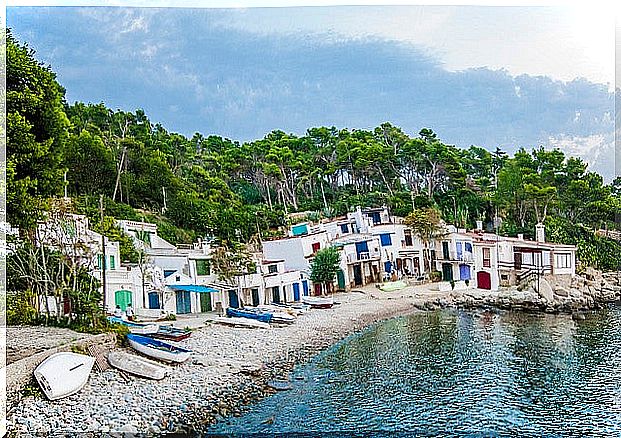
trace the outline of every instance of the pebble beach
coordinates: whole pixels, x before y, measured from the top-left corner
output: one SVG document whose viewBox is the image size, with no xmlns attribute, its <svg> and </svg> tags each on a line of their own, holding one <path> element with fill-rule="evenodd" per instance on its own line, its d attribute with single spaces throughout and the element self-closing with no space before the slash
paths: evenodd
<svg viewBox="0 0 621 438">
<path fill-rule="evenodd" d="M 82 436 L 108 434 L 112 436 L 153 435 L 164 433 L 198 433 L 206 431 L 211 425 L 229 416 L 239 416 L 247 405 L 275 392 L 267 383 L 273 380 L 288 380 L 292 369 L 341 339 L 378 321 L 415 312 L 447 307 L 490 307 L 534 309 L 560 311 L 571 309 L 580 311 L 589 309 L 589 299 L 594 303 L 619 299 L 621 288 L 614 286 L 605 290 L 607 295 L 583 295 L 591 289 L 584 285 L 573 294 L 553 295 L 551 301 L 531 290 L 521 291 L 509 290 L 502 293 L 476 290 L 445 292 L 432 291 L 425 286 L 409 287 L 395 292 L 381 292 L 372 285 L 358 291 L 334 295 L 336 305 L 331 309 L 314 309 L 298 317 L 294 324 L 263 329 L 238 328 L 206 322 L 193 331 L 192 336 L 177 345 L 193 350 L 192 358 L 183 364 L 171 366 L 169 375 L 161 381 L 153 381 L 127 375 L 112 369 L 101 372 L 93 371 L 86 386 L 75 395 L 53 402 L 41 396 L 26 396 L 8 412 L 9 430 L 13 436 L 36 436 L 55 434 Z"/>
</svg>

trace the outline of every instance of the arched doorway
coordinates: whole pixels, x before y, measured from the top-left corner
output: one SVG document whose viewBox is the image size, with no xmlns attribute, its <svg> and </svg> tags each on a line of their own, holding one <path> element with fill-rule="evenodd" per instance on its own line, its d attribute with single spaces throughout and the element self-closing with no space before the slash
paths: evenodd
<svg viewBox="0 0 621 438">
<path fill-rule="evenodd" d="M 490 273 L 484 271 L 481 271 L 477 272 L 477 287 L 481 289 L 491 290 L 491 277 Z"/>
</svg>

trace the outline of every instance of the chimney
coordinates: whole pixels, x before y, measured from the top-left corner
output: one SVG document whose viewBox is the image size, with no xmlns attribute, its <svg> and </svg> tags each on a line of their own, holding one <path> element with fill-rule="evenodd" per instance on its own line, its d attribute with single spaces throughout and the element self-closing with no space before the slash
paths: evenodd
<svg viewBox="0 0 621 438">
<path fill-rule="evenodd" d="M 524 239 L 524 235 L 522 234 L 518 234 L 517 236 L 518 240 L 519 240 L 523 241 Z"/>
<path fill-rule="evenodd" d="M 545 243 L 545 227 L 542 223 L 538 223 L 536 226 L 536 241 L 540 243 Z"/>
<path fill-rule="evenodd" d="M 476 223 L 476 230 L 483 230 L 483 221 L 479 220 L 477 220 Z"/>
</svg>

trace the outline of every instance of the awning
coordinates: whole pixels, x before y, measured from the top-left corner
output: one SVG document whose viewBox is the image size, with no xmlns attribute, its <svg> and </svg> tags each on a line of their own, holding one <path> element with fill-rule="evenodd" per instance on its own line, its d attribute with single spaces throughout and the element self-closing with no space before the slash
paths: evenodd
<svg viewBox="0 0 621 438">
<path fill-rule="evenodd" d="M 177 291 L 187 291 L 201 293 L 214 293 L 219 291 L 217 290 L 206 286 L 198 285 L 170 285 L 169 287 L 174 290 Z"/>
</svg>

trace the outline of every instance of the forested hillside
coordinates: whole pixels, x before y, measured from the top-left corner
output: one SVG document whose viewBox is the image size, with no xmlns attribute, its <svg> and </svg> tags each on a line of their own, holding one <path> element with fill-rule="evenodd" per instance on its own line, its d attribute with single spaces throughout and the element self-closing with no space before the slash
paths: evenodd
<svg viewBox="0 0 621 438">
<path fill-rule="evenodd" d="M 621 178 L 608 185 L 581 160 L 535 146 L 530 150 L 521 150 L 511 157 L 491 144 L 461 149 L 444 143 L 430 128 L 417 127 L 415 119 L 407 129 L 420 133 L 414 137 L 387 122 L 373 129 L 314 127 L 301 136 L 275 130 L 255 141 L 242 143 L 207 133 L 188 137 L 168 131 L 159 123 L 151 121 L 141 109 L 131 112 L 109 109 L 104 104 L 66 103 L 64 90 L 50 67 L 42 65 L 25 43 L 18 42 L 7 34 L 7 219 L 26 235 L 44 213 L 50 198 L 64 195 L 65 185 L 79 212 L 90 215 L 95 226 L 113 236 L 113 227 L 98 223 L 99 195 L 106 198 L 106 216 L 155 221 L 162 236 L 174 242 L 189 242 L 199 236 L 213 236 L 223 240 L 243 242 L 258 234 L 263 238 L 278 234 L 278 228 L 286 225 L 286 213 L 311 210 L 313 217 L 342 215 L 356 206 L 389 206 L 394 214 L 405 215 L 419 207 L 435 206 L 447 222 L 470 227 L 479 219 L 491 226 L 496 210 L 502 219 L 501 233 L 509 235 L 520 233 L 533 237 L 536 222 L 546 222 L 549 240 L 580 245 L 579 256 L 583 262 L 605 269 L 617 269 L 619 244 L 595 235 L 592 230 L 616 227 L 615 217 L 621 210 Z"/>
</svg>

